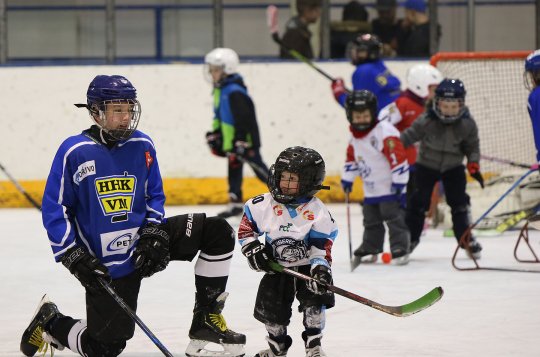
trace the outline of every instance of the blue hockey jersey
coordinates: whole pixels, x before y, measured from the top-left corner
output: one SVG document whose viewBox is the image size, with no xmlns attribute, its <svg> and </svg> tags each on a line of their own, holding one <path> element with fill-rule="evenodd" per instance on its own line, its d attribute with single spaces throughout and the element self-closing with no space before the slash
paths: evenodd
<svg viewBox="0 0 540 357">
<path fill-rule="evenodd" d="M 111 149 L 96 141 L 86 132 L 68 138 L 62 143 L 55 156 L 45 189 L 42 206 L 42 217 L 56 261 L 60 261 L 66 250 L 76 245 L 83 246 L 107 267 L 112 278 L 118 278 L 130 274 L 134 269 L 132 256 L 140 228 L 149 222 L 161 223 L 164 217 L 164 196 L 162 182 L 153 142 L 148 136 L 136 130 L 129 139 L 121 141 Z"/>
<path fill-rule="evenodd" d="M 535 144 L 537 151 L 536 156 L 537 162 L 540 162 L 540 87 L 537 87 L 530 92 L 528 99 L 528 111 L 531 119 L 532 125 Z"/>
<path fill-rule="evenodd" d="M 352 76 L 353 90 L 367 90 L 371 92 L 376 96 L 378 104 L 378 111 L 397 99 L 400 94 L 400 87 L 401 83 L 399 79 L 390 72 L 382 61 L 377 61 L 364 63 L 357 66 Z M 338 98 L 340 103 L 344 108 L 347 94 L 345 93 Z"/>
</svg>

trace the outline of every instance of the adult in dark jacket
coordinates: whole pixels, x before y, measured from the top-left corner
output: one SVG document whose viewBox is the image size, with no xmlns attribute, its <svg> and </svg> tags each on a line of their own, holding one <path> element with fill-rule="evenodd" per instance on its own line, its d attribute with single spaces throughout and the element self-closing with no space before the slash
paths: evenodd
<svg viewBox="0 0 540 357">
<path fill-rule="evenodd" d="M 314 55 L 311 43 L 311 37 L 312 35 L 307 25 L 317 22 L 321 15 L 322 0 L 296 0 L 296 7 L 298 15 L 293 17 L 287 22 L 285 32 L 282 39 L 283 43 L 287 48 L 295 50 L 308 59 L 313 59 Z M 289 52 L 282 48 L 280 49 L 280 58 L 285 59 L 292 59 L 294 58 Z"/>
<path fill-rule="evenodd" d="M 397 55 L 401 57 L 428 57 L 437 50 L 438 45 L 433 50 L 430 46 L 430 21 L 427 12 L 426 4 L 424 0 L 407 0 L 404 5 L 405 9 L 405 18 L 401 23 L 401 28 L 397 36 L 398 47 L 397 48 Z M 439 25 L 437 25 L 437 44 L 441 35 L 441 30 Z"/>
</svg>

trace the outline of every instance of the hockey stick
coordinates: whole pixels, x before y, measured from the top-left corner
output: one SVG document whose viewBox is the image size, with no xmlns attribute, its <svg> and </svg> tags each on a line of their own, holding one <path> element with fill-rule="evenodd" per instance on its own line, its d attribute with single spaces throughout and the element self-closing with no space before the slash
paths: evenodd
<svg viewBox="0 0 540 357">
<path fill-rule="evenodd" d="M 457 266 L 456 261 L 456 257 L 462 243 L 469 251 L 468 243 L 470 239 L 472 231 L 501 201 L 509 194 L 526 178 L 531 174 L 538 170 L 534 168 L 528 171 L 524 174 L 502 195 L 496 201 L 487 211 L 470 226 L 467 229 L 460 238 L 451 260 L 452 264 L 455 269 L 463 271 L 480 270 L 508 271 L 511 272 L 527 272 L 540 273 L 540 271 L 531 271 L 518 269 L 504 268 L 480 267 L 476 259 L 469 250 L 470 257 L 471 256 L 474 263 L 475 267 L 469 268 L 462 268 Z"/>
<path fill-rule="evenodd" d="M 24 195 L 27 200 L 36 208 L 41 211 L 41 205 L 36 202 L 28 193 L 18 182 L 6 169 L 2 164 L 0 164 L 0 168 L 15 186 L 20 193 Z"/>
<path fill-rule="evenodd" d="M 284 273 L 306 281 L 314 280 L 320 285 L 337 294 L 367 306 L 397 317 L 405 317 L 419 312 L 429 307 L 434 304 L 442 298 L 444 292 L 441 287 L 436 287 L 423 296 L 405 305 L 393 306 L 384 305 L 345 290 L 333 285 L 324 283 L 316 279 L 298 272 L 294 270 L 286 268 L 275 262 L 270 262 L 270 266 L 274 271 Z"/>
<path fill-rule="evenodd" d="M 293 57 L 300 61 L 305 63 L 331 81 L 333 81 L 337 78 L 335 78 L 317 66 L 309 59 L 304 56 L 297 51 L 286 46 L 283 42 L 279 36 L 278 21 L 278 11 L 277 7 L 273 5 L 269 5 L 267 8 L 267 23 L 270 30 L 270 33 L 273 40 Z M 349 92 L 349 90 L 346 91 Z"/>
<path fill-rule="evenodd" d="M 264 181 L 266 182 L 268 179 L 268 173 L 265 169 L 253 162 L 239 155 L 235 155 L 236 159 L 241 162 L 247 164 L 255 171 L 265 178 Z M 227 153 L 227 158 L 231 157 L 232 153 Z"/>
<path fill-rule="evenodd" d="M 350 266 L 351 272 L 355 270 L 361 262 L 360 258 L 353 255 L 352 246 L 351 220 L 350 211 L 350 192 L 346 192 L 345 194 L 346 212 L 347 222 L 348 240 L 349 248 Z"/>
<path fill-rule="evenodd" d="M 495 162 L 505 164 L 512 166 L 528 169 L 530 169 L 531 165 L 526 164 L 513 161 L 494 157 L 485 155 L 481 155 L 481 159 Z"/>
<path fill-rule="evenodd" d="M 174 357 L 172 353 L 168 351 L 168 350 L 159 340 L 149 329 L 136 314 L 114 290 L 107 281 L 100 277 L 97 277 L 97 279 L 100 284 L 119 305 L 137 324 L 152 341 L 161 351 L 165 356 L 170 357 Z"/>
</svg>

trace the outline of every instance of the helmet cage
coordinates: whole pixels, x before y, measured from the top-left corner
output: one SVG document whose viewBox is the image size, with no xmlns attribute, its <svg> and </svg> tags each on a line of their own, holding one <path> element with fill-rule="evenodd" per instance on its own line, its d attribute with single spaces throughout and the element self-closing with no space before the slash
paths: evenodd
<svg viewBox="0 0 540 357">
<path fill-rule="evenodd" d="M 381 57 L 382 53 L 382 44 L 376 36 L 368 34 L 363 34 L 365 35 L 360 35 L 356 40 L 351 41 L 347 44 L 346 51 L 347 56 L 353 65 L 357 65 L 368 62 L 372 62 L 377 60 Z M 359 52 L 364 52 L 364 50 L 367 54 L 366 58 L 359 59 L 358 56 Z"/>
<path fill-rule="evenodd" d="M 355 91 L 348 96 L 345 103 L 347 120 L 353 128 L 359 131 L 365 131 L 369 130 L 377 124 L 377 99 L 372 93 L 365 90 L 360 91 Z M 353 112 L 362 112 L 365 110 L 369 110 L 371 117 L 371 121 L 368 123 L 353 123 Z"/>
<path fill-rule="evenodd" d="M 279 155 L 275 163 L 270 167 L 267 184 L 273 198 L 278 202 L 285 204 L 297 204 L 314 196 L 320 189 L 325 176 L 325 171 L 324 162 L 321 156 L 313 150 L 311 150 L 304 154 L 302 152 L 298 153 L 287 149 Z M 299 179 L 297 192 L 293 194 L 282 192 L 280 183 L 282 175 L 284 171 L 297 174 Z"/>
<path fill-rule="evenodd" d="M 91 117 L 100 128 L 102 130 L 117 140 L 124 140 L 129 138 L 137 128 L 140 119 L 141 111 L 141 107 L 139 101 L 135 99 L 112 99 L 99 102 L 93 102 L 89 107 L 89 113 Z M 111 121 L 116 117 L 118 121 L 123 122 L 122 117 L 127 115 L 129 120 L 125 125 L 120 124 L 115 127 L 111 128 Z M 124 109 L 127 103 L 127 111 L 122 111 L 119 109 Z"/>
<path fill-rule="evenodd" d="M 466 110 L 465 106 L 465 102 L 464 98 L 451 98 L 436 96 L 433 102 L 433 109 L 438 118 L 445 124 L 451 124 L 458 120 L 462 117 Z M 440 108 L 440 101 L 459 102 L 459 112 L 455 115 L 451 115 L 443 114 Z"/>
<path fill-rule="evenodd" d="M 523 74 L 523 79 L 525 88 L 529 91 L 531 91 L 540 85 L 540 69 L 536 70 L 528 70 L 526 69 Z"/>
</svg>

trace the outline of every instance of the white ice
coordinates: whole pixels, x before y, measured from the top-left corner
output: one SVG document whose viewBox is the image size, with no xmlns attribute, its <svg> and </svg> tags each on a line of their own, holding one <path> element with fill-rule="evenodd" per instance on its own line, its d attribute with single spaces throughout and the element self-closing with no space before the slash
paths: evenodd
<svg viewBox="0 0 540 357">
<path fill-rule="evenodd" d="M 387 305 L 400 305 L 412 301 L 437 286 L 443 286 L 445 293 L 441 301 L 418 314 L 403 318 L 391 316 L 340 296 L 336 296 L 336 306 L 328 311 L 323 346 L 328 356 L 453 356 L 540 356 L 540 274 L 490 271 L 458 271 L 451 266 L 451 257 L 457 242 L 452 238 L 442 238 L 442 230 L 428 230 L 407 266 L 382 265 L 359 266 L 352 274 L 349 270 L 346 210 L 344 205 L 328 205 L 339 225 L 340 233 L 333 247 L 333 272 L 336 285 L 359 295 Z M 61 312 L 76 318 L 84 318 L 85 308 L 83 289 L 63 266 L 54 262 L 39 212 L 34 209 L 5 209 L 0 211 L 1 240 L 0 356 L 20 356 L 19 347 L 20 337 L 44 292 L 58 305 Z M 192 314 L 194 295 L 193 262 L 172 262 L 165 271 L 143 281 L 137 314 L 175 356 L 184 356 Z M 246 356 L 252 356 L 261 349 L 266 348 L 264 326 L 251 316 L 259 280 L 262 275 L 249 269 L 237 246 L 233 261 L 228 287 L 230 295 L 223 313 L 230 328 L 247 335 Z M 513 259 L 513 249 L 519 232 L 513 231 L 501 237 L 479 238 L 484 248 L 480 265 L 492 267 L 522 268 L 540 271 L 540 264 L 520 264 Z M 137 326 L 134 338 L 129 343 L 122 356 L 161 356 L 160 351 Z M 289 332 L 294 341 L 289 356 L 303 356 L 302 319 L 295 305 Z M 214 214 L 224 206 L 167 207 L 167 215 L 195 212 Z M 352 205 L 353 250 L 361 241 L 362 225 L 359 205 Z M 540 233 L 531 231 L 531 243 L 540 252 Z M 458 264 L 471 267 L 471 261 L 460 251 Z M 65 350 L 56 356 L 74 356 Z"/>
</svg>

